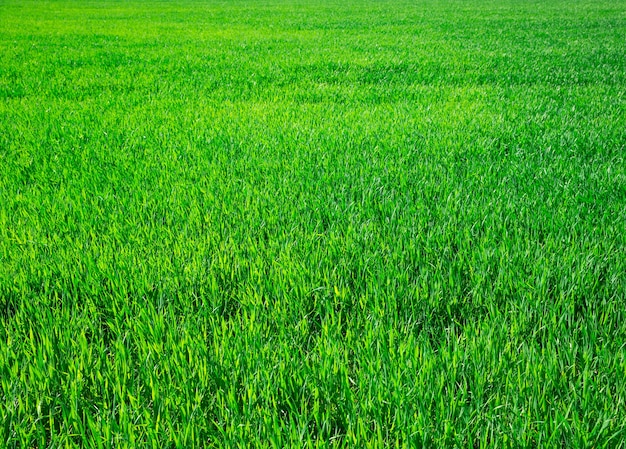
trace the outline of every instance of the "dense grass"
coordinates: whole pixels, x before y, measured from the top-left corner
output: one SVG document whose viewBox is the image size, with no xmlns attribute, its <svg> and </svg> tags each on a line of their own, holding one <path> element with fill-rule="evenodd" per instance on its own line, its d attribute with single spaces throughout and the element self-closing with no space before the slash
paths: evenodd
<svg viewBox="0 0 626 449">
<path fill-rule="evenodd" d="M 613 0 L 319 1 L 93 2 L 4 0 L 0 6 L 0 447 L 39 447 L 626 447 L 626 2 Z"/>
</svg>

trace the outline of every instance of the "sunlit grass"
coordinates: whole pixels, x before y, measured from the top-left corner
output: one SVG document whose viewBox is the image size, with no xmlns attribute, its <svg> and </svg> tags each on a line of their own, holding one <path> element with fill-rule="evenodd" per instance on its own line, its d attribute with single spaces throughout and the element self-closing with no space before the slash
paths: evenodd
<svg viewBox="0 0 626 449">
<path fill-rule="evenodd" d="M 621 1 L 550 1 L 299 2 L 7 1 L 0 5 L 0 447 L 625 447 L 626 411 L 626 4 Z"/>
</svg>

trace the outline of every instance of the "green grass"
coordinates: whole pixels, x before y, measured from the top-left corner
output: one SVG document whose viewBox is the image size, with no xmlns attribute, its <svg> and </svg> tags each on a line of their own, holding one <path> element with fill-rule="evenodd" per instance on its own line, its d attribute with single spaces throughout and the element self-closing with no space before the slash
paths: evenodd
<svg viewBox="0 0 626 449">
<path fill-rule="evenodd" d="M 625 448 L 626 440 L 626 2 L 618 0 L 265 1 L 4 1 L 0 2 L 0 447 L 154 447 L 419 447 L 502 448 L 569 447 Z"/>
</svg>

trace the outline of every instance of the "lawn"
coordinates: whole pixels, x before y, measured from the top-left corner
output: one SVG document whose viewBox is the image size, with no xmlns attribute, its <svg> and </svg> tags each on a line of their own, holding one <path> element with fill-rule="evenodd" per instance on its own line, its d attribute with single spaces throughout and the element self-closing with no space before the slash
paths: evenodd
<svg viewBox="0 0 626 449">
<path fill-rule="evenodd" d="M 626 1 L 622 0 L 305 0 L 159 1 L 3 0 L 0 4 L 0 447 L 168 448 L 407 447 L 511 448 L 566 447 L 625 448 L 626 440 Z"/>
</svg>

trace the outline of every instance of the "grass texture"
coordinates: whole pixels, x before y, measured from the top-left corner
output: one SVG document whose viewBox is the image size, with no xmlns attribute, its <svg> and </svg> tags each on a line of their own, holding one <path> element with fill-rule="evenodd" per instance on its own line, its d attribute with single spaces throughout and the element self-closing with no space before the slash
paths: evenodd
<svg viewBox="0 0 626 449">
<path fill-rule="evenodd" d="M 138 1 L 5 0 L 0 3 L 0 447 L 172 448 L 177 447 L 294 447 L 625 448 L 626 441 L 626 4 L 623 0 L 500 0 Z"/>
</svg>

